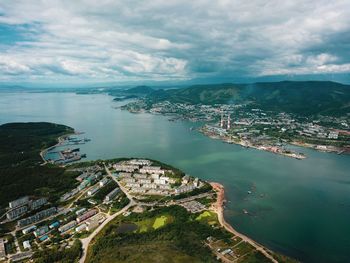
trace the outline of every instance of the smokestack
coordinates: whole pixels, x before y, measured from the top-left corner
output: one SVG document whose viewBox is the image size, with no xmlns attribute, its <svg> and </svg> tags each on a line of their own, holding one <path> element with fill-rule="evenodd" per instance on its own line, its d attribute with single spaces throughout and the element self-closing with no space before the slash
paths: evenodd
<svg viewBox="0 0 350 263">
<path fill-rule="evenodd" d="M 220 127 L 223 128 L 224 126 L 223 112 L 221 110 L 221 116 Z"/>
<path fill-rule="evenodd" d="M 231 119 L 230 118 L 230 114 L 228 114 L 227 125 L 227 130 L 231 129 L 230 128 L 230 123 Z"/>
</svg>

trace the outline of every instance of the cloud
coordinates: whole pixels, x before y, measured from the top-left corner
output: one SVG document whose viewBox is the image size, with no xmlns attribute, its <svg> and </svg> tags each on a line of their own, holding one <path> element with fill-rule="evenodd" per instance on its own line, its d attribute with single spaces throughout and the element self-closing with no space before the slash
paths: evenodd
<svg viewBox="0 0 350 263">
<path fill-rule="evenodd" d="M 99 81 L 186 80 L 199 78 L 232 79 L 285 75 L 322 74 L 350 73 L 350 45 L 350 16 L 346 13 L 350 8 L 350 2 L 345 0 L 292 1 L 262 0 L 247 1 L 227 0 L 210 1 L 206 0 L 191 1 L 177 0 L 131 1 L 93 0 L 79 1 L 57 0 L 47 1 L 21 0 L 17 1 L 3 0 L 0 4 L 0 26 L 6 27 L 4 34 L 9 37 L 4 41 L 0 37 L 0 81 L 10 81 L 20 78 L 24 80 L 64 80 Z"/>
</svg>

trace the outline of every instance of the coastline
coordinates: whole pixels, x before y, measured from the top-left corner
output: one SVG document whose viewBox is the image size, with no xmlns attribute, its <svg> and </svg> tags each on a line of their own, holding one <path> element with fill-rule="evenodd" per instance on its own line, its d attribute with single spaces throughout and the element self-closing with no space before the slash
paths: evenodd
<svg viewBox="0 0 350 263">
<path fill-rule="evenodd" d="M 240 233 L 236 230 L 228 223 L 225 220 L 223 212 L 224 212 L 224 208 L 223 204 L 225 200 L 224 197 L 224 186 L 218 183 L 214 182 L 210 182 L 210 184 L 217 193 L 217 198 L 216 202 L 212 206 L 212 210 L 217 214 L 220 225 L 224 228 L 229 232 L 239 237 L 244 241 L 248 243 L 254 247 L 254 248 L 260 252 L 266 257 L 272 261 L 270 262 L 278 263 L 278 262 L 269 252 L 271 251 L 266 248 L 250 238 Z"/>
<path fill-rule="evenodd" d="M 258 150 L 260 150 L 276 154 L 300 160 L 306 159 L 306 156 L 302 154 L 293 152 L 283 152 L 278 149 L 274 147 L 266 146 L 255 146 L 241 141 L 239 142 L 233 140 L 227 137 L 217 135 L 213 135 L 211 134 L 202 127 L 202 128 L 199 129 L 199 132 L 212 139 L 217 139 L 229 144 L 234 144 L 239 145 L 243 147 L 250 148 Z"/>
<path fill-rule="evenodd" d="M 44 162 L 40 165 L 44 165 L 48 163 L 44 156 L 45 156 L 48 151 L 56 147 L 61 146 L 61 145 L 65 140 L 65 138 L 71 136 L 71 135 L 75 135 L 80 134 L 74 131 L 73 133 L 69 133 L 62 135 L 57 138 L 58 142 L 54 145 L 44 149 L 39 152 L 41 153 L 39 153 L 43 161 Z"/>
</svg>

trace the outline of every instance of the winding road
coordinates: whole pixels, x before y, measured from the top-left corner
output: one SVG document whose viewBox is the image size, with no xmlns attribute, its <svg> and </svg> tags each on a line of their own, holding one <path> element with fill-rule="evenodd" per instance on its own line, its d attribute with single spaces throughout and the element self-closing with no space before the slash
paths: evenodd
<svg viewBox="0 0 350 263">
<path fill-rule="evenodd" d="M 93 231 L 89 236 L 89 237 L 82 239 L 80 239 L 82 243 L 82 249 L 83 251 L 82 256 L 79 261 L 79 263 L 84 263 L 86 259 L 86 257 L 89 245 L 92 240 L 105 226 L 115 218 L 120 215 L 127 211 L 130 207 L 134 206 L 136 203 L 133 198 L 118 181 L 111 173 L 107 167 L 105 165 L 105 169 L 106 171 L 108 176 L 112 178 L 118 185 L 123 192 L 125 193 L 129 200 L 129 204 L 116 213 L 112 215 L 107 215 L 107 216 L 106 220 Z"/>
</svg>

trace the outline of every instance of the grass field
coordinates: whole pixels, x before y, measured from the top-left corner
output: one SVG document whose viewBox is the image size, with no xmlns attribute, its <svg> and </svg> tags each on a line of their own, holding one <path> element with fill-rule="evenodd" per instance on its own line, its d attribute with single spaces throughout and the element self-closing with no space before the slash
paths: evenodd
<svg viewBox="0 0 350 263">
<path fill-rule="evenodd" d="M 173 220 L 172 216 L 168 215 L 159 215 L 161 216 L 151 218 L 147 218 L 143 220 L 135 222 L 135 224 L 139 226 L 138 230 L 135 231 L 139 233 L 144 233 L 149 231 L 151 230 L 155 230 L 164 226 L 172 222 Z"/>
<path fill-rule="evenodd" d="M 153 228 L 156 229 L 157 229 L 165 225 L 168 218 L 168 217 L 163 215 L 161 216 L 156 218 L 153 224 Z"/>
<path fill-rule="evenodd" d="M 204 211 L 198 216 L 196 218 L 197 221 L 205 222 L 209 224 L 209 225 L 213 225 L 218 223 L 217 214 L 211 211 Z"/>
</svg>

